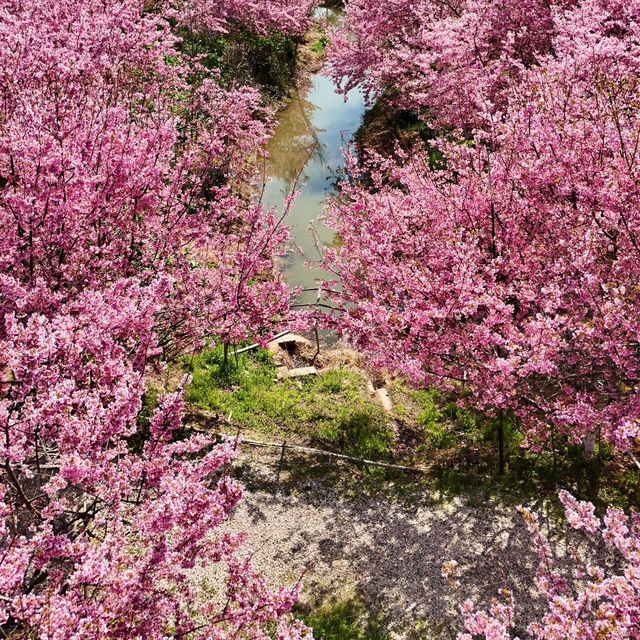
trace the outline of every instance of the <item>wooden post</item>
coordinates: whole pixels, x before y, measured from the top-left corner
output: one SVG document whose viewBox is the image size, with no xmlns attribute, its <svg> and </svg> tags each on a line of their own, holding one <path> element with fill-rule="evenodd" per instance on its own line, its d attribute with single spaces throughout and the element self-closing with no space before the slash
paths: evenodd
<svg viewBox="0 0 640 640">
<path fill-rule="evenodd" d="M 311 362 L 312 367 L 315 363 L 315 361 L 320 352 L 320 344 L 318 330 L 317 326 L 318 325 L 314 326 L 314 330 L 316 342 L 316 351 L 311 361 Z"/>
<path fill-rule="evenodd" d="M 286 444 L 286 439 L 282 444 L 281 450 L 281 454 L 278 466 L 277 475 L 277 483 L 279 483 L 280 479 L 280 475 L 282 468 L 284 459 Z"/>
</svg>

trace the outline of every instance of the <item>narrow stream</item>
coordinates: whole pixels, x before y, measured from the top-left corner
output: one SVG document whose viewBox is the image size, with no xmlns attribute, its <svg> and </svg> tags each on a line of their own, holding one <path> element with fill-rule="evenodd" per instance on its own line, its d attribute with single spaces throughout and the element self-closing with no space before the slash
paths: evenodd
<svg viewBox="0 0 640 640">
<path fill-rule="evenodd" d="M 330 243 L 333 238 L 332 232 L 316 221 L 321 214 L 327 195 L 334 193 L 339 170 L 343 167 L 343 147 L 350 142 L 354 133 L 360 125 L 365 108 L 362 96 L 358 90 L 351 91 L 346 99 L 337 93 L 332 81 L 320 74 L 311 76 L 308 87 L 300 89 L 294 94 L 288 107 L 278 114 L 279 124 L 267 147 L 269 155 L 266 168 L 267 182 L 263 196 L 263 205 L 282 208 L 283 197 L 294 189 L 303 190 L 296 200 L 286 221 L 291 228 L 293 240 L 300 252 L 290 252 L 283 261 L 282 270 L 289 285 L 293 287 L 313 288 L 318 278 L 322 279 L 326 275 L 321 269 L 304 267 L 306 262 L 319 260 L 319 255 L 309 226 L 311 222 L 323 243 Z M 338 10 L 320 9 L 330 23 L 339 20 Z M 314 292 L 305 292 L 297 302 L 307 303 L 316 301 Z"/>
</svg>

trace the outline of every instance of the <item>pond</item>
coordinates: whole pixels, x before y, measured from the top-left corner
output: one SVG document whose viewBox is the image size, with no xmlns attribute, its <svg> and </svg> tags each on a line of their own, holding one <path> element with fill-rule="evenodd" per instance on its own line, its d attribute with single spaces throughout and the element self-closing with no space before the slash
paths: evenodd
<svg viewBox="0 0 640 640">
<path fill-rule="evenodd" d="M 289 252 L 280 267 L 290 287 L 315 288 L 316 280 L 325 278 L 326 274 L 318 268 L 306 268 L 304 263 L 316 261 L 320 258 L 314 239 L 314 233 L 308 228 L 312 224 L 322 243 L 332 243 L 333 233 L 316 221 L 328 196 L 335 193 L 335 185 L 343 165 L 343 151 L 360 125 L 365 108 L 362 94 L 354 89 L 346 98 L 337 92 L 332 81 L 320 73 L 309 78 L 308 85 L 296 91 L 287 107 L 278 114 L 279 124 L 267 147 L 269 158 L 266 165 L 267 182 L 263 196 L 263 204 L 281 209 L 284 196 L 294 189 L 302 191 L 294 203 L 287 219 L 297 251 Z M 329 23 L 334 22 L 340 16 L 336 10 L 320 9 L 320 15 L 326 15 Z M 297 302 L 316 302 L 315 292 L 304 292 Z"/>
</svg>

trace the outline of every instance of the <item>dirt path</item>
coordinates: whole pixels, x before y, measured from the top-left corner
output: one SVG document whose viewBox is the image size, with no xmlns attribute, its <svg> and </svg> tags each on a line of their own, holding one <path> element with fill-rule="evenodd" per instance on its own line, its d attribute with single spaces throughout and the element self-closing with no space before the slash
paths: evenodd
<svg viewBox="0 0 640 640">
<path fill-rule="evenodd" d="M 517 511 L 492 504 L 469 506 L 459 499 L 445 504 L 430 504 L 426 496 L 423 503 L 402 504 L 379 497 L 357 501 L 345 498 L 316 479 L 299 484 L 294 491 L 266 491 L 259 488 L 249 489 L 225 527 L 227 531 L 248 531 L 247 548 L 255 550 L 254 563 L 273 584 L 295 582 L 302 567 L 307 566 L 302 603 L 318 604 L 328 597 L 357 589 L 370 606 L 387 617 L 394 638 L 418 637 L 422 640 L 452 638 L 461 628 L 455 605 L 466 598 L 497 597 L 499 590 L 505 586 L 515 593 L 520 629 L 533 618 L 539 605 L 530 592 L 536 561 L 527 532 Z M 441 574 L 442 563 L 451 558 L 459 563 L 461 587 L 455 594 Z M 251 472 L 273 478 L 273 465 L 252 460 Z M 412 637 L 409 630 L 416 627 L 416 621 L 421 621 L 421 634 Z"/>
</svg>

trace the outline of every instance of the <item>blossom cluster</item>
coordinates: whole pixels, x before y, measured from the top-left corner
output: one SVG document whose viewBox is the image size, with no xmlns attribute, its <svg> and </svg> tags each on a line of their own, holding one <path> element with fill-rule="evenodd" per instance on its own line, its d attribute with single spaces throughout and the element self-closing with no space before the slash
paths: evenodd
<svg viewBox="0 0 640 640">
<path fill-rule="evenodd" d="M 289 239 L 281 217 L 252 203 L 246 196 L 263 145 L 270 133 L 269 117 L 256 90 L 240 87 L 222 88 L 183 53 L 174 32 L 176 6 L 139 0 L 0 0 L 0 422 L 0 630 L 14 638 L 189 638 L 269 637 L 272 625 L 280 639 L 300 637 L 308 631 L 288 618 L 300 586 L 271 590 L 239 549 L 244 537 L 214 533 L 243 494 L 241 487 L 227 472 L 236 444 L 183 434 L 181 391 L 152 401 L 147 378 L 168 358 L 197 347 L 213 334 L 228 342 L 269 335 L 288 314 L 288 288 L 271 267 Z M 193 569 L 221 562 L 225 576 L 215 597 L 204 598 L 194 579 Z M 308 6 L 273 2 L 273 9 L 296 16 Z"/>
<path fill-rule="evenodd" d="M 566 442 L 579 442 L 599 434 L 621 452 L 634 451 L 640 431 L 640 203 L 638 151 L 640 147 L 640 3 L 636 0 L 571 0 L 495 2 L 488 0 L 352 0 L 347 4 L 345 26 L 334 34 L 331 72 L 345 90 L 358 86 L 389 109 L 412 111 L 438 135 L 409 152 L 398 145 L 391 157 L 370 154 L 359 161 L 348 157 L 348 179 L 342 182 L 340 197 L 326 206 L 326 219 L 341 240 L 325 251 L 325 266 L 342 284 L 332 295 L 343 314 L 332 321 L 351 343 L 368 354 L 374 364 L 399 370 L 419 385 L 446 388 L 461 403 L 492 412 L 506 410 L 518 417 L 528 447 L 539 448 L 560 434 Z M 638 519 L 611 507 L 601 522 L 593 506 L 561 493 L 570 525 L 599 536 L 620 555 L 621 572 L 580 561 L 574 585 L 552 568 L 550 547 L 534 514 L 523 511 L 541 557 L 536 586 L 548 603 L 548 612 L 528 633 L 539 640 L 637 638 L 640 633 L 640 528 Z M 513 635 L 514 603 L 510 597 L 486 611 L 475 611 L 471 601 L 461 607 L 466 629 L 459 639 L 508 640 Z M 445 564 L 443 576 L 456 588 L 455 563 Z"/>
<path fill-rule="evenodd" d="M 554 39 L 557 35 L 557 17 L 564 10 L 578 4 L 573 0 L 508 0 L 498 3 L 487 0 L 387 0 L 352 0 L 347 4 L 344 28 L 335 31 L 330 53 L 331 73 L 345 91 L 359 85 L 365 90 L 370 102 L 381 97 L 398 108 L 427 108 L 439 127 L 457 127 L 467 130 L 482 121 L 483 111 L 502 109 L 506 103 L 504 94 L 511 82 L 520 78 L 523 72 L 554 50 Z"/>
<path fill-rule="evenodd" d="M 260 35 L 265 35 L 271 32 L 282 33 L 293 36 L 301 36 L 309 26 L 309 19 L 314 8 L 319 4 L 319 0 L 181 0 L 175 3 L 176 13 L 181 23 L 199 30 L 204 28 L 212 32 L 226 33 L 240 26 Z"/>
<path fill-rule="evenodd" d="M 557 432 L 577 442 L 596 431 L 622 451 L 632 448 L 640 430 L 640 353 L 637 347 L 640 330 L 640 221 L 637 150 L 640 139 L 640 112 L 637 97 L 640 63 L 638 3 L 588 1 L 554 12 L 550 52 L 537 52 L 536 64 L 522 65 L 501 91 L 502 110 L 484 103 L 476 105 L 475 126 L 467 133 L 459 129 L 433 142 L 431 148 L 408 155 L 398 149 L 395 161 L 374 156 L 351 168 L 351 181 L 343 183 L 341 199 L 328 206 L 328 221 L 343 242 L 326 252 L 326 267 L 341 280 L 344 291 L 336 296 L 346 309 L 339 323 L 344 334 L 381 364 L 399 369 L 419 383 L 443 386 L 459 393 L 460 399 L 481 408 L 511 410 L 520 418 L 530 446 L 538 446 Z M 423 79 L 431 86 L 447 81 L 439 76 Z M 430 113 L 442 117 L 436 102 L 429 102 Z M 490 39 L 499 48 L 499 37 Z"/>
<path fill-rule="evenodd" d="M 609 508 L 602 521 L 593 515 L 593 505 L 579 501 L 564 491 L 559 494 L 569 522 L 574 529 L 582 529 L 602 539 L 606 546 L 617 553 L 621 560 L 621 570 L 614 575 L 607 576 L 604 569 L 588 559 L 574 557 L 572 581 L 571 587 L 563 575 L 554 570 L 552 549 L 536 514 L 527 509 L 521 509 L 539 555 L 539 563 L 536 580 L 538 589 L 548 602 L 548 611 L 540 621 L 529 625 L 528 633 L 537 640 L 562 640 L 566 638 L 625 640 L 637 637 L 640 626 L 640 519 L 636 513 L 633 517 L 626 516 L 620 509 Z M 511 640 L 514 623 L 514 603 L 510 594 L 504 594 L 504 603 L 494 603 L 489 611 L 475 611 L 472 601 L 465 601 L 460 607 L 466 631 L 457 635 L 459 640 L 469 640 L 480 637 L 490 640 Z M 451 570 L 447 567 L 444 572 L 448 576 Z"/>
</svg>

